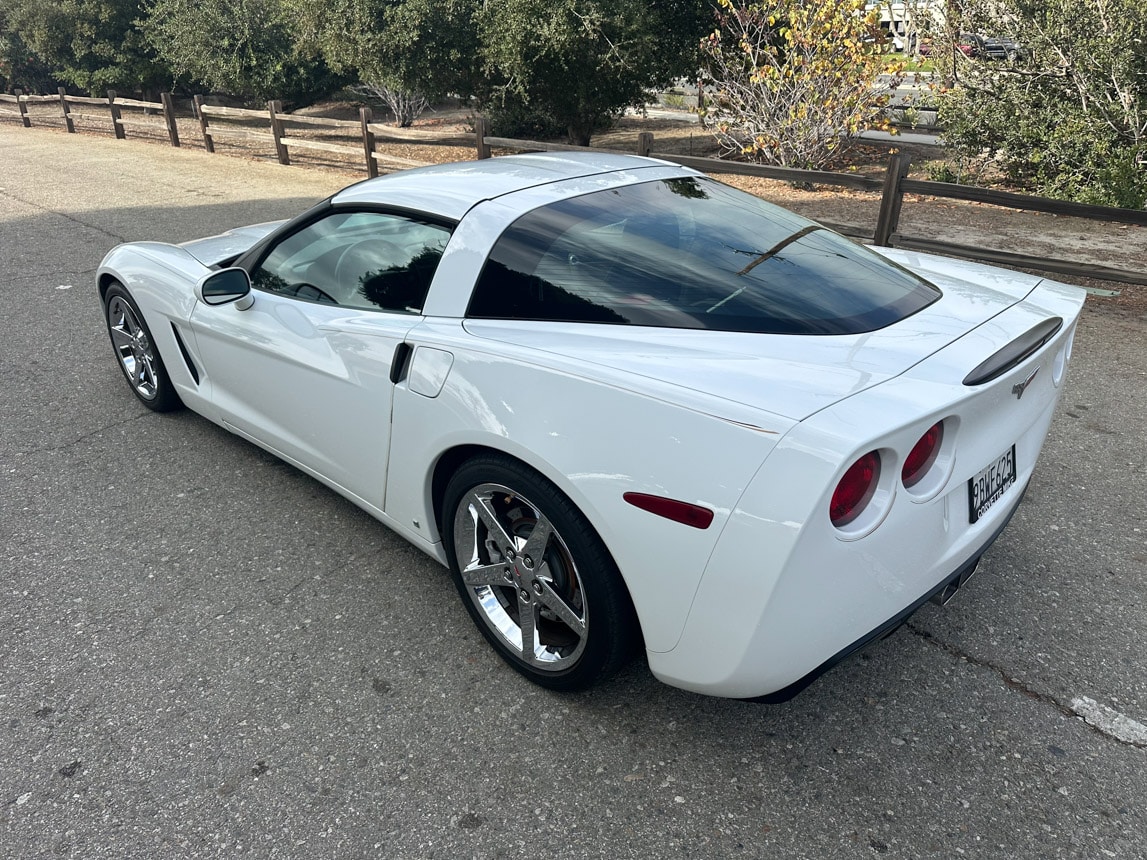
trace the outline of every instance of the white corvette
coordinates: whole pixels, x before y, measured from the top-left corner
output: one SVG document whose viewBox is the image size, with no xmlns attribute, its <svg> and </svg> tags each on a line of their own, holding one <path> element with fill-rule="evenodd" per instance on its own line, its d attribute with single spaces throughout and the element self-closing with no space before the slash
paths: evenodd
<svg viewBox="0 0 1147 860">
<path fill-rule="evenodd" d="M 928 599 L 946 599 L 964 582 L 1013 514 L 1030 479 L 1064 381 L 1083 291 L 1033 276 L 903 251 L 863 248 L 817 225 L 679 166 L 637 157 L 585 154 L 518 156 L 407 171 L 353 185 L 287 223 L 257 225 L 182 245 L 142 242 L 114 248 L 97 273 L 115 357 L 139 400 L 158 412 L 185 405 L 329 485 L 452 570 L 465 605 L 490 644 L 521 674 L 552 689 L 583 688 L 618 667 L 640 642 L 655 676 L 670 684 L 713 695 L 783 701 L 854 651 L 895 628 Z"/>
</svg>

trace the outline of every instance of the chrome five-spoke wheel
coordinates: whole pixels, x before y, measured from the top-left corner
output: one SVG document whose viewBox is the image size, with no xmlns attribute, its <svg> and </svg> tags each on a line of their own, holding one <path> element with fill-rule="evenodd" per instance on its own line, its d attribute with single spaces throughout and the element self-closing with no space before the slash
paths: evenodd
<svg viewBox="0 0 1147 860">
<path fill-rule="evenodd" d="M 567 498 L 544 478 L 509 459 L 492 456 L 469 461 L 454 477 L 446 490 L 447 541 L 456 583 L 470 613 L 485 636 L 513 667 L 539 684 L 556 689 L 575 689 L 587 686 L 619 666 L 629 650 L 635 630 L 631 607 L 614 565 L 593 529 Z"/>
<path fill-rule="evenodd" d="M 150 339 L 133 310 L 122 297 L 116 296 L 111 299 L 108 306 L 108 323 L 112 341 L 123 370 L 134 389 L 141 398 L 153 399 L 157 392 L 155 357 Z"/>
<path fill-rule="evenodd" d="M 589 621 L 584 600 L 584 588 L 574 560 L 560 534 L 531 501 L 503 484 L 485 483 L 468 490 L 458 507 L 454 525 L 455 548 L 467 594 L 489 625 L 524 662 L 540 671 L 558 671 L 575 663 L 584 651 Z"/>
<path fill-rule="evenodd" d="M 156 411 L 167 411 L 181 404 L 170 382 L 152 337 L 137 307 L 125 288 L 118 283 L 109 287 L 105 296 L 105 309 L 108 332 L 121 369 L 136 396 L 147 406 Z"/>
</svg>

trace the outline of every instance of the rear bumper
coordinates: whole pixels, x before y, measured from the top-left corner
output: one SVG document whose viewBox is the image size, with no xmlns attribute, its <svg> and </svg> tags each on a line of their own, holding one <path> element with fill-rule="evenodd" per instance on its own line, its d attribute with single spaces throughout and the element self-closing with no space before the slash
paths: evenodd
<svg viewBox="0 0 1147 860">
<path fill-rule="evenodd" d="M 984 553 L 1004 531 L 1018 507 L 1027 489 L 1026 484 L 1003 521 L 978 548 L 970 559 L 917 600 L 889 619 L 838 652 L 801 678 L 785 687 L 772 693 L 744 699 L 748 701 L 772 704 L 785 702 L 793 698 L 825 673 L 871 644 L 892 634 L 926 603 L 943 596 L 945 601 L 966 582 L 975 571 Z"/>
</svg>

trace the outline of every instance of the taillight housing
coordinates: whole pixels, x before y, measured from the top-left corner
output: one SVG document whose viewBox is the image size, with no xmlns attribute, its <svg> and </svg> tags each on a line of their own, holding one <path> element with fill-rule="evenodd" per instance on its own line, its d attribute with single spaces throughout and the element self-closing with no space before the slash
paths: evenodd
<svg viewBox="0 0 1147 860">
<path fill-rule="evenodd" d="M 872 499 L 876 491 L 880 476 L 881 460 L 879 453 L 874 450 L 857 459 L 843 475 L 833 493 L 830 504 L 830 518 L 833 525 L 838 528 L 845 527 L 857 519 Z"/>
<path fill-rule="evenodd" d="M 935 463 L 939 453 L 943 439 L 943 422 L 937 422 L 924 433 L 916 443 L 905 460 L 901 472 L 902 481 L 905 488 L 911 488 L 918 484 L 929 472 Z"/>
</svg>

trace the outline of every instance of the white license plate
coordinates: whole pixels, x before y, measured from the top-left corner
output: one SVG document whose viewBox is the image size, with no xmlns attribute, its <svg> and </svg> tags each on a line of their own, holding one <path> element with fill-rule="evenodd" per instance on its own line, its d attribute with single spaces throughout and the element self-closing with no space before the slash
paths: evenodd
<svg viewBox="0 0 1147 860">
<path fill-rule="evenodd" d="M 970 523 L 976 523 L 989 509 L 1016 482 L 1015 445 L 970 479 L 968 486 Z"/>
</svg>

